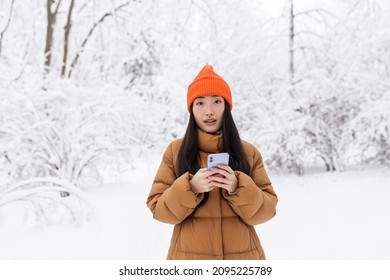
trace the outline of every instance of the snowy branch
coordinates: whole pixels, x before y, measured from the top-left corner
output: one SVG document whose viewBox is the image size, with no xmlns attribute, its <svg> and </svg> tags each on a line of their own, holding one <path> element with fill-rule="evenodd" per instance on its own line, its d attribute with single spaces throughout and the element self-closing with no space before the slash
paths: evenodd
<svg viewBox="0 0 390 280">
<path fill-rule="evenodd" d="M 2 55 L 2 43 L 4 35 L 8 28 L 11 21 L 13 9 L 14 3 L 15 0 L 12 0 L 11 3 L 10 8 L 9 15 L 4 27 L 0 31 L 0 59 Z M 0 27 L 1 29 L 1 25 Z"/>
<path fill-rule="evenodd" d="M 97 27 L 108 17 L 113 15 L 113 11 L 105 13 L 96 23 L 95 21 L 95 23 L 89 31 L 86 37 L 82 43 L 80 49 L 77 53 L 73 60 L 72 60 L 69 72 L 68 73 L 68 78 L 70 78 L 73 71 L 84 48 L 94 32 Z M 128 5 L 129 5 L 129 2 L 128 2 L 121 5 L 114 9 L 115 12 L 119 10 Z"/>
</svg>

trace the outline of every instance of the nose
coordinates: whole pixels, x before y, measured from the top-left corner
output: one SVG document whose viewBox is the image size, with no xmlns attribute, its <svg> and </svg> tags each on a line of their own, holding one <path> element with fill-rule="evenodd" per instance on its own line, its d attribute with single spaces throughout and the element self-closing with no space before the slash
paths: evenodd
<svg viewBox="0 0 390 280">
<path fill-rule="evenodd" d="M 207 105 L 206 107 L 205 114 L 209 117 L 213 116 L 214 114 L 213 110 L 211 105 Z"/>
</svg>

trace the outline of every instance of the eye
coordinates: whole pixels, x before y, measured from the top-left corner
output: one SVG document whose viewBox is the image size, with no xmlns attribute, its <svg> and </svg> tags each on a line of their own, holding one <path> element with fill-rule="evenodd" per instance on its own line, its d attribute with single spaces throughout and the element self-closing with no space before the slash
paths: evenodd
<svg viewBox="0 0 390 280">
<path fill-rule="evenodd" d="M 197 106 L 199 106 L 203 105 L 203 102 L 202 101 L 199 101 L 195 102 L 196 107 Z"/>
<path fill-rule="evenodd" d="M 214 101 L 216 102 L 214 103 L 218 104 L 222 103 L 222 100 L 218 99 Z"/>
</svg>

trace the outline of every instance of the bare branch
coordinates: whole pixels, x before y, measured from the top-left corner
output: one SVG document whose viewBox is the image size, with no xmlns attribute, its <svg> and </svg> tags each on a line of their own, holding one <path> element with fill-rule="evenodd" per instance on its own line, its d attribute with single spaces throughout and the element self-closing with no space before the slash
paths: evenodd
<svg viewBox="0 0 390 280">
<path fill-rule="evenodd" d="M 304 15 L 308 15 L 314 13 L 320 14 L 322 17 L 324 13 L 325 14 L 329 15 L 337 19 L 338 17 L 336 15 L 325 9 L 309 9 L 311 10 L 307 10 L 299 12 L 295 14 L 296 17 Z"/>
<path fill-rule="evenodd" d="M 93 33 L 98 26 L 100 24 L 108 17 L 113 15 L 113 11 L 115 12 L 128 5 L 129 5 L 129 2 L 128 2 L 119 6 L 112 11 L 110 12 L 105 13 L 92 27 L 89 31 L 86 38 L 84 40 L 79 51 L 76 55 L 71 64 L 70 69 L 68 74 L 68 78 L 70 78 L 73 70 L 78 61 L 79 58 L 86 44 L 87 44 Z"/>
<path fill-rule="evenodd" d="M 14 3 L 14 0 L 12 0 L 10 8 L 9 17 L 6 24 L 4 28 L 5 29 L 0 32 L 0 57 L 1 59 L 2 47 L 2 42 L 4 34 L 7 30 L 9 26 L 12 16 Z"/>
<path fill-rule="evenodd" d="M 196 7 L 202 12 L 203 12 L 210 21 L 211 22 L 215 33 L 215 37 L 218 37 L 218 26 L 215 20 L 213 15 L 212 15 L 205 9 L 198 4 L 193 1 L 192 0 L 192 4 Z M 205 5 L 208 5 L 207 2 L 208 1 L 203 1 Z"/>
</svg>

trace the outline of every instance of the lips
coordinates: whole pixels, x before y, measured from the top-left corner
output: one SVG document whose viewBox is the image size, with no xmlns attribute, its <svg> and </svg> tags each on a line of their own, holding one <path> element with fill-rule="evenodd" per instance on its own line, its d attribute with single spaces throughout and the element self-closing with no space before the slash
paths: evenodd
<svg viewBox="0 0 390 280">
<path fill-rule="evenodd" d="M 207 119 L 203 122 L 207 125 L 214 125 L 216 122 L 216 120 L 214 119 Z"/>
</svg>

